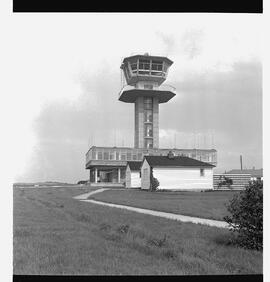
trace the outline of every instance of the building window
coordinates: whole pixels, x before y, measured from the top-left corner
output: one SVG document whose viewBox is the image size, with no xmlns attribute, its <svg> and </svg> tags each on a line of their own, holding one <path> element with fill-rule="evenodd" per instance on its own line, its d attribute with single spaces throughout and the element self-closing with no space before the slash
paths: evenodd
<svg viewBox="0 0 270 282">
<path fill-rule="evenodd" d="M 149 70 L 150 68 L 150 60 L 148 60 L 140 59 L 139 62 L 139 69 L 142 70 Z"/>
<path fill-rule="evenodd" d="M 163 66 L 163 62 L 161 61 L 152 61 L 152 70 L 158 71 L 162 71 Z"/>
<path fill-rule="evenodd" d="M 151 128 L 153 128 L 152 124 L 145 124 L 145 132 L 144 133 L 146 137 L 153 137 L 153 129 Z"/>
<path fill-rule="evenodd" d="M 109 152 L 104 152 L 104 160 L 109 160 Z"/>
<path fill-rule="evenodd" d="M 114 160 L 114 157 L 115 155 L 113 151 L 111 151 L 110 154 L 110 160 Z"/>
<path fill-rule="evenodd" d="M 119 160 L 119 152 L 116 152 L 116 160 Z"/>
<path fill-rule="evenodd" d="M 92 151 L 92 159 L 95 160 L 96 158 L 96 151 Z"/>
<path fill-rule="evenodd" d="M 98 160 L 102 160 L 103 159 L 102 156 L 102 152 L 98 152 Z"/>
<path fill-rule="evenodd" d="M 145 144 L 144 142 L 145 148 L 153 148 L 153 141 L 154 140 L 150 139 L 145 138 Z"/>
<path fill-rule="evenodd" d="M 144 117 L 145 117 L 144 121 L 147 122 L 152 122 L 153 120 L 152 114 L 152 110 L 145 110 L 144 113 Z"/>
<path fill-rule="evenodd" d="M 133 156 L 133 160 L 137 160 L 137 155 L 135 153 Z"/>
<path fill-rule="evenodd" d="M 131 153 L 129 151 L 127 154 L 127 160 L 131 160 Z"/>
<path fill-rule="evenodd" d="M 142 153 L 138 153 L 138 160 L 142 160 L 143 156 Z"/>
<path fill-rule="evenodd" d="M 121 160 L 126 160 L 126 154 L 121 154 Z"/>
<path fill-rule="evenodd" d="M 200 169 L 200 175 L 201 177 L 205 176 L 205 170 L 204 169 Z"/>
</svg>

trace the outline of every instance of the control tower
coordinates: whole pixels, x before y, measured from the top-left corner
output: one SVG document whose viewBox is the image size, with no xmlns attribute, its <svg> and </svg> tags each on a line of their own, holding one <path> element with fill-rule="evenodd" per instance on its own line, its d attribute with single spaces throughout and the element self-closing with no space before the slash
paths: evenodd
<svg viewBox="0 0 270 282">
<path fill-rule="evenodd" d="M 176 95 L 175 92 L 175 88 L 171 86 L 162 84 L 166 80 L 169 67 L 174 63 L 166 57 L 156 56 L 151 56 L 147 53 L 143 55 L 137 55 L 124 58 L 124 59 L 120 67 L 124 75 L 126 82 L 126 86 L 123 87 L 119 95 L 119 100 L 128 103 L 134 103 L 135 107 L 135 123 L 134 146 L 136 148 L 143 148 L 147 149 L 159 147 L 159 104 L 167 102 Z"/>
</svg>

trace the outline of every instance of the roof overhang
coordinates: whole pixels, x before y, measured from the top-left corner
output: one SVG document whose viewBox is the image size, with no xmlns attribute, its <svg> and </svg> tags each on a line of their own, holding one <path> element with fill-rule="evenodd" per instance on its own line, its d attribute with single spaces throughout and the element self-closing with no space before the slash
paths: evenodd
<svg viewBox="0 0 270 282">
<path fill-rule="evenodd" d="M 162 56 L 158 56 L 144 55 L 135 55 L 133 56 L 132 56 L 124 58 L 123 63 L 125 63 L 125 62 L 130 60 L 131 59 L 145 59 L 158 60 L 165 61 L 168 65 L 172 65 L 173 63 L 173 61 L 166 57 Z M 121 67 L 122 69 L 122 64 Z"/>
<path fill-rule="evenodd" d="M 138 97 L 142 97 L 140 96 L 147 97 L 157 97 L 159 101 L 159 103 L 166 103 L 176 95 L 175 93 L 171 91 L 161 90 L 154 90 L 136 89 L 132 89 L 130 90 L 126 90 L 122 92 L 118 100 L 123 102 L 130 103 L 134 103 Z"/>
</svg>

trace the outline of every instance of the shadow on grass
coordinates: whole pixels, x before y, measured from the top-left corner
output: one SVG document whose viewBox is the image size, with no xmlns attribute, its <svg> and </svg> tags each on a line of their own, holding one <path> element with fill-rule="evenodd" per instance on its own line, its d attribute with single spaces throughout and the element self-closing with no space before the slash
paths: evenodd
<svg viewBox="0 0 270 282">
<path fill-rule="evenodd" d="M 114 227 L 107 223 L 101 223 L 96 231 L 99 235 L 108 240 L 120 243 L 126 245 L 134 250 L 147 255 L 153 255 L 159 258 L 162 257 L 168 259 L 176 259 L 177 255 L 174 245 L 170 242 L 169 238 L 166 233 L 160 236 L 153 236 L 149 234 L 138 228 L 127 225 L 129 224 L 119 225 Z"/>
<path fill-rule="evenodd" d="M 231 232 L 232 233 L 230 233 L 219 235 L 214 238 L 214 242 L 219 245 L 225 246 L 240 247 L 238 246 L 237 245 L 236 241 L 237 237 L 236 234 L 235 234 Z"/>
</svg>

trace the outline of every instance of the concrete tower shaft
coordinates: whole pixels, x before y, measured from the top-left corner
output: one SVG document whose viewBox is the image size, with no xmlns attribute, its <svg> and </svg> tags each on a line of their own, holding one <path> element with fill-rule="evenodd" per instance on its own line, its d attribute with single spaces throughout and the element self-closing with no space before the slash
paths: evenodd
<svg viewBox="0 0 270 282">
<path fill-rule="evenodd" d="M 154 97 L 149 97 L 139 96 L 135 101 L 135 119 L 134 117 L 135 123 L 134 146 L 136 148 L 159 148 L 159 105 L 158 98 Z"/>
<path fill-rule="evenodd" d="M 138 55 L 125 58 L 122 63 L 121 68 L 123 71 L 127 84 L 121 91 L 119 95 L 119 100 L 123 102 L 135 104 L 135 125 L 134 144 L 135 148 L 159 148 L 159 103 L 165 103 L 175 96 L 175 88 L 167 85 L 161 85 L 166 79 L 169 68 L 173 62 L 165 57 L 151 56 L 147 55 Z"/>
</svg>

